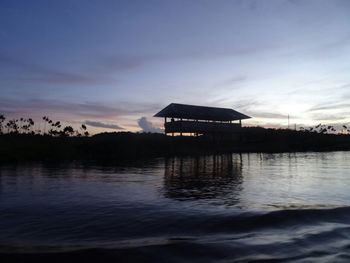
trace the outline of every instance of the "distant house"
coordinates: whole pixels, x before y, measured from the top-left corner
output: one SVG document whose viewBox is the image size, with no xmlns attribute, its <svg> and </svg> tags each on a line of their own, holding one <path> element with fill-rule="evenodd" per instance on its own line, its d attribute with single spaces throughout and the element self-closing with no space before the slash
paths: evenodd
<svg viewBox="0 0 350 263">
<path fill-rule="evenodd" d="M 184 134 L 193 134 L 197 135 L 202 134 L 211 134 L 234 133 L 239 131 L 242 126 L 242 120 L 251 118 L 251 117 L 229 108 L 223 108 L 200 106 L 172 103 L 153 116 L 155 117 L 163 117 L 165 122 L 164 124 L 165 134 L 171 133 L 173 136 L 175 133 Z"/>
</svg>

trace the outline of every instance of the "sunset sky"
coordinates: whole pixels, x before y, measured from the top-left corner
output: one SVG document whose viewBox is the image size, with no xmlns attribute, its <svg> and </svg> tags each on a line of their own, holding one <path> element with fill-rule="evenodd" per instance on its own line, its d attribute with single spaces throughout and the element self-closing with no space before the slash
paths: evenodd
<svg viewBox="0 0 350 263">
<path fill-rule="evenodd" d="M 56 120 L 63 120 L 69 124 L 87 123 L 92 131 L 115 131 L 122 130 L 141 131 L 157 131 L 163 121 L 152 116 L 171 102 L 233 108 L 255 118 L 245 121 L 244 125 L 259 125 L 273 127 L 287 125 L 287 115 L 290 114 L 290 123 L 305 126 L 321 123 L 350 123 L 350 1 L 344 0 L 246 0 L 214 1 L 210 0 L 118 1 L 78 0 L 32 1 L 0 0 L 0 113 L 8 117 L 34 117 L 37 121 L 42 116 L 47 115 Z"/>
</svg>

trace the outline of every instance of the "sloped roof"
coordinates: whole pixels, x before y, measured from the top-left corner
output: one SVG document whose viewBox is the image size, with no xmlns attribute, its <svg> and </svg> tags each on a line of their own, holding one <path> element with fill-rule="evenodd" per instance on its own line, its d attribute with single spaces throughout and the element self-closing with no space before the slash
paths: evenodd
<svg viewBox="0 0 350 263">
<path fill-rule="evenodd" d="M 180 118 L 187 119 L 206 120 L 221 121 L 225 121 L 245 119 L 251 118 L 251 117 L 243 114 L 232 109 L 226 108 L 209 107 L 203 106 L 189 105 L 183 104 L 171 103 L 166 107 L 156 114 L 155 113 L 154 117 L 163 117 Z"/>
</svg>

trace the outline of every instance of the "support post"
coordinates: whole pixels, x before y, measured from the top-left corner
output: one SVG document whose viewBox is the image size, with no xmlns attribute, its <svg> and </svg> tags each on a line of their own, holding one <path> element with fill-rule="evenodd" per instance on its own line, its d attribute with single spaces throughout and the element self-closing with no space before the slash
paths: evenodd
<svg viewBox="0 0 350 263">
<path fill-rule="evenodd" d="M 166 129 L 167 117 L 165 117 L 164 120 L 164 132 L 166 136 L 167 134 Z"/>
<path fill-rule="evenodd" d="M 183 119 L 181 117 L 180 120 L 181 124 L 180 122 L 181 126 L 181 129 L 182 131 L 182 123 Z M 180 132 L 180 136 L 182 137 L 182 132 L 181 130 Z"/>
</svg>

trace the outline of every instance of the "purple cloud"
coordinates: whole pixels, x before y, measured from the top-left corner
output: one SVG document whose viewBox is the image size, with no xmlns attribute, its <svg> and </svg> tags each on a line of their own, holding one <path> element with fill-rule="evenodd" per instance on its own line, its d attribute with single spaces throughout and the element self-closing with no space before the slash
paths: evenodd
<svg viewBox="0 0 350 263">
<path fill-rule="evenodd" d="M 115 124 L 113 124 L 105 123 L 97 121 L 90 121 L 88 120 L 83 123 L 89 126 L 100 128 L 104 128 L 116 130 L 121 130 L 125 129 L 120 126 Z"/>
</svg>

